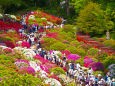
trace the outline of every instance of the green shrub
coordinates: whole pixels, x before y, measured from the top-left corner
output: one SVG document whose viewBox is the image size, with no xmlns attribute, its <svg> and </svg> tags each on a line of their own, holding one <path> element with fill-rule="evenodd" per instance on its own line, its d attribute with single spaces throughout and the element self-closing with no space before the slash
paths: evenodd
<svg viewBox="0 0 115 86">
<path fill-rule="evenodd" d="M 87 51 L 84 50 L 86 49 L 81 48 L 77 48 L 76 53 L 82 57 L 85 57 L 87 55 Z"/>
<path fill-rule="evenodd" d="M 61 42 L 57 42 L 55 43 L 50 46 L 50 50 L 51 50 L 64 51 L 67 47 L 68 45 Z"/>
<path fill-rule="evenodd" d="M 103 64 L 106 69 L 109 65 L 110 65 L 115 63 L 115 56 L 109 56 L 104 59 L 106 60 L 103 60 Z"/>
<path fill-rule="evenodd" d="M 50 71 L 51 73 L 52 71 L 54 75 L 65 74 L 65 71 L 60 67 L 53 67 L 55 68 L 51 68 Z"/>
<path fill-rule="evenodd" d="M 74 62 L 77 63 L 75 64 L 80 63 L 81 66 L 85 65 L 84 64 L 83 60 L 84 62 L 84 59 L 82 58 L 78 59 Z"/>
<path fill-rule="evenodd" d="M 77 48 L 75 46 L 72 46 L 68 47 L 64 50 L 67 50 L 71 52 L 72 54 L 76 54 L 76 52 Z"/>
<path fill-rule="evenodd" d="M 73 28 L 76 26 L 72 25 L 64 25 L 63 31 L 67 33 L 68 32 L 70 32 L 75 33 L 77 29 Z"/>
<path fill-rule="evenodd" d="M 109 40 L 105 40 L 103 43 L 107 46 L 109 46 L 115 49 L 115 40 L 111 40 L 113 39 Z"/>
<path fill-rule="evenodd" d="M 96 48 L 90 48 L 87 53 L 87 55 L 94 57 L 98 57 L 98 52 L 100 51 Z"/>
<path fill-rule="evenodd" d="M 70 45 L 79 45 L 81 43 L 79 41 L 75 40 L 74 40 L 70 42 Z"/>
<path fill-rule="evenodd" d="M 9 79 L 3 80 L 1 81 L 3 82 L 1 82 L 3 86 L 38 86 L 39 85 L 44 86 L 43 82 L 39 79 L 31 75 L 25 74 L 27 75 L 14 74 L 16 75 L 12 75 L 14 76 L 7 78 Z"/>
</svg>

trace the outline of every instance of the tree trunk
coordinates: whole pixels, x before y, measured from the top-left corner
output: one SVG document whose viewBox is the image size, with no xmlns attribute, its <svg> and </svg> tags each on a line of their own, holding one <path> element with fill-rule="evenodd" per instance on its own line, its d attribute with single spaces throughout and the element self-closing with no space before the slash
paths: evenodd
<svg viewBox="0 0 115 86">
<path fill-rule="evenodd" d="M 3 14 L 2 12 L 3 16 L 3 21 L 5 21 L 5 9 L 3 9 Z"/>
<path fill-rule="evenodd" d="M 106 35 L 106 39 L 109 40 L 110 40 L 110 35 L 109 30 L 107 30 Z"/>
<path fill-rule="evenodd" d="M 66 8 L 67 16 L 71 15 L 70 14 L 69 3 L 69 2 L 70 1 L 66 0 L 66 6 L 67 10 Z"/>
</svg>

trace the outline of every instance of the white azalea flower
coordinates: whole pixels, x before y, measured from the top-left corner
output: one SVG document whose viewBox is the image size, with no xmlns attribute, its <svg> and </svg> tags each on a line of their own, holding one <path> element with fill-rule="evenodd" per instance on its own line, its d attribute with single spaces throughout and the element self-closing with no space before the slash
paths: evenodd
<svg viewBox="0 0 115 86">
<path fill-rule="evenodd" d="M 40 19 L 46 20 L 47 20 L 47 19 L 43 17 L 43 18 Z"/>
<path fill-rule="evenodd" d="M 47 20 L 47 24 L 53 25 L 53 23 L 52 22 L 48 22 Z"/>
<path fill-rule="evenodd" d="M 35 20 L 35 16 L 34 15 L 30 15 L 29 18 L 30 19 L 31 19 Z"/>
<path fill-rule="evenodd" d="M 45 81 L 46 84 L 50 84 L 52 86 L 62 86 L 60 82 L 59 81 L 55 79 L 50 78 L 46 80 Z"/>
<path fill-rule="evenodd" d="M 9 16 L 13 19 L 17 19 L 15 15 L 11 15 Z"/>
<path fill-rule="evenodd" d="M 0 18 L 4 17 L 2 16 L 4 15 L 0 14 Z"/>
</svg>

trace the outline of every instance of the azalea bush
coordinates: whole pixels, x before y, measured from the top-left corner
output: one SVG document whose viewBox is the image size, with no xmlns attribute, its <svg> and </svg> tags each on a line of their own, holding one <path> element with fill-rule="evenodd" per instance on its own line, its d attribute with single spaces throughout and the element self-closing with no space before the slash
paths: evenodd
<svg viewBox="0 0 115 86">
<path fill-rule="evenodd" d="M 51 73 L 52 71 L 54 75 L 65 74 L 65 71 L 60 67 L 53 67 L 55 68 L 51 68 L 50 71 Z"/>
<path fill-rule="evenodd" d="M 72 54 L 76 54 L 76 52 L 77 48 L 74 46 L 70 46 L 65 49 L 66 50 L 67 50 L 71 52 Z"/>
<path fill-rule="evenodd" d="M 26 23 L 29 24 L 38 24 L 40 26 L 51 25 L 55 24 L 54 25 L 60 24 L 62 21 L 62 19 L 57 17 L 55 17 L 51 15 L 45 13 L 41 11 L 37 12 L 34 12 L 28 15 L 27 14 Z"/>
<path fill-rule="evenodd" d="M 9 78 L 4 80 L 4 78 L 1 82 L 1 85 L 5 86 L 3 85 L 8 86 L 8 85 L 13 86 L 18 86 L 22 85 L 23 86 L 23 85 L 28 86 L 26 85 L 34 86 L 38 86 L 39 85 L 44 86 L 44 83 L 39 79 L 31 75 L 25 74 L 27 75 L 15 74 L 13 76 L 9 77 Z"/>
<path fill-rule="evenodd" d="M 57 42 L 55 43 L 50 46 L 50 50 L 55 50 L 62 51 L 66 49 L 68 45 L 60 42 Z"/>
<path fill-rule="evenodd" d="M 103 60 L 103 64 L 106 69 L 109 65 L 110 65 L 115 63 L 115 56 L 108 56 Z"/>
<path fill-rule="evenodd" d="M 103 43 L 107 46 L 109 46 L 115 49 L 115 40 L 111 40 L 113 39 L 109 40 L 105 40 Z"/>
<path fill-rule="evenodd" d="M 87 54 L 87 50 L 86 52 L 84 48 L 77 48 L 76 51 L 76 53 L 82 57 L 85 57 Z"/>
</svg>

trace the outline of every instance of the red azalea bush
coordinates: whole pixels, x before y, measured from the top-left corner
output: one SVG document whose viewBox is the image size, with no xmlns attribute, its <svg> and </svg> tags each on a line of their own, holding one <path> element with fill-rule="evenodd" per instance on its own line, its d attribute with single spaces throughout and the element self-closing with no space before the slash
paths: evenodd
<svg viewBox="0 0 115 86">
<path fill-rule="evenodd" d="M 11 53 L 12 51 L 12 49 L 8 48 L 6 48 L 2 50 L 6 53 Z"/>
<path fill-rule="evenodd" d="M 13 42 L 9 41 L 2 41 L 2 43 L 4 43 L 8 46 L 6 47 L 14 48 L 15 46 Z"/>
<path fill-rule="evenodd" d="M 37 12 L 34 12 L 28 15 L 26 19 L 26 22 L 27 24 L 36 24 L 37 23 L 38 25 L 40 25 L 40 26 L 43 25 L 44 27 L 45 25 L 50 25 L 50 24 L 48 24 L 47 22 L 52 22 L 53 24 L 60 24 L 62 22 L 62 19 L 57 17 L 54 17 L 55 16 L 50 15 L 40 11 L 38 14 Z M 30 15 L 34 15 L 35 16 L 35 20 L 32 21 L 30 22 L 31 19 L 29 19 L 29 17 Z M 43 20 L 41 18 L 45 18 L 45 20 Z M 38 18 L 39 18 L 39 19 Z M 39 20 L 39 21 L 38 21 Z"/>
<path fill-rule="evenodd" d="M 23 28 L 23 25 L 19 24 L 21 23 L 13 22 L 5 21 L 5 22 L 1 20 L 0 21 L 0 30 L 4 30 L 13 29 L 17 31 L 18 32 L 20 28 Z"/>
</svg>

